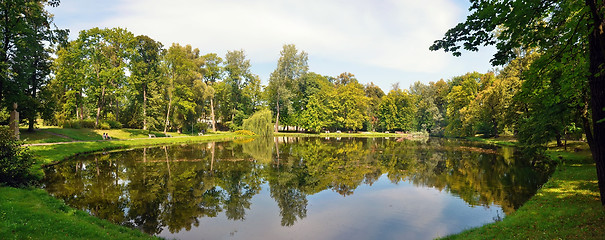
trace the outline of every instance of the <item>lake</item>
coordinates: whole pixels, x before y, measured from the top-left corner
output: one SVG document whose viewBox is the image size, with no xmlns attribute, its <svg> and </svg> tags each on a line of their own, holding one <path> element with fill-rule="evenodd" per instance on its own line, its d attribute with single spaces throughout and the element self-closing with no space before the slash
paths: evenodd
<svg viewBox="0 0 605 240">
<path fill-rule="evenodd" d="M 399 138 L 300 138 L 277 137 L 273 138 L 242 139 L 228 142 L 204 143 L 143 148 L 78 156 L 46 168 L 44 186 L 50 194 L 65 201 L 70 206 L 86 211 L 95 216 L 157 236 L 181 239 L 431 239 L 497 221 L 512 213 L 531 197 L 548 178 L 554 167 L 539 161 L 524 158 L 512 148 L 490 146 L 461 140 L 433 138 L 410 140 Z"/>
</svg>

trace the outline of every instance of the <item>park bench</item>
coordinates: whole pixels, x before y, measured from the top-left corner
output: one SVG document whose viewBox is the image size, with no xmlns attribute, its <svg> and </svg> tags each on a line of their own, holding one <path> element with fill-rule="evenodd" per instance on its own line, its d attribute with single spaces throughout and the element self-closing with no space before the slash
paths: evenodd
<svg viewBox="0 0 605 240">
<path fill-rule="evenodd" d="M 148 134 L 149 138 L 155 138 L 156 137 L 155 134 Z"/>
</svg>

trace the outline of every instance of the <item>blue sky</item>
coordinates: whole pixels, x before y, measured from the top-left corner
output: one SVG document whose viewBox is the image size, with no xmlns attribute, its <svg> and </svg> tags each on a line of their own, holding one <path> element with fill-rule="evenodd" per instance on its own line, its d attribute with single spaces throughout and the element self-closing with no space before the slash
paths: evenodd
<svg viewBox="0 0 605 240">
<path fill-rule="evenodd" d="M 199 1 L 177 0 L 168 1 L 152 0 L 62 0 L 59 7 L 48 10 L 55 15 L 54 20 L 57 27 L 71 30 L 70 38 L 75 39 L 79 31 L 95 27 L 123 27 L 137 35 L 147 35 L 161 42 L 167 47 L 174 43 L 189 44 L 205 53 L 213 52 L 223 56 L 229 50 L 245 50 L 247 58 L 251 60 L 253 73 L 260 76 L 265 85 L 271 72 L 275 69 L 280 50 L 284 44 L 295 44 L 298 49 L 309 53 L 309 70 L 323 75 L 336 76 L 343 72 L 353 73 L 362 84 L 373 82 L 387 92 L 397 82 L 401 88 L 408 88 L 413 82 L 420 81 L 426 83 L 454 77 L 471 71 L 486 72 L 494 68 L 488 63 L 495 50 L 491 47 L 482 49 L 478 52 L 463 53 L 463 57 L 454 57 L 449 53 L 428 51 L 433 40 L 440 39 L 447 30 L 467 18 L 469 2 L 459 0 L 432 0 L 428 1 L 406 0 L 310 0 L 303 1 L 277 0 L 205 0 Z"/>
</svg>

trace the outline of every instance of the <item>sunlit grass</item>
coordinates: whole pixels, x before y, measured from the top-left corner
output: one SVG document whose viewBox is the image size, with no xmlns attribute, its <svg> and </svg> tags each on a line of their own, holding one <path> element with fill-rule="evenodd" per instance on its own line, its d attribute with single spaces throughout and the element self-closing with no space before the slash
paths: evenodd
<svg viewBox="0 0 605 240">
<path fill-rule="evenodd" d="M 104 220 L 99 219 L 84 212 L 68 207 L 64 202 L 49 195 L 44 190 L 38 189 L 19 189 L 8 187 L 0 187 L 0 239 L 119 239 L 153 239 L 154 237 L 144 234 L 139 231 L 116 225 Z"/>
<path fill-rule="evenodd" d="M 578 163 L 587 161 L 586 153 L 563 152 L 556 149 L 547 153 L 553 157 L 562 156 L 561 163 L 551 178 L 532 198 L 513 214 L 505 218 L 502 222 L 498 222 L 450 236 L 445 239 L 602 239 L 605 234 L 605 209 L 600 202 L 597 178 L 594 164 Z"/>
</svg>

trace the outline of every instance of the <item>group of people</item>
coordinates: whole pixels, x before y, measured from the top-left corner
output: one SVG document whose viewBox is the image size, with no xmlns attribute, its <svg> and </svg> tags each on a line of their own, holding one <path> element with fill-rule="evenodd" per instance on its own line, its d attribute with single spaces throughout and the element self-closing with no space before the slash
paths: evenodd
<svg viewBox="0 0 605 240">
<path fill-rule="evenodd" d="M 103 133 L 102 138 L 103 136 L 103 140 L 111 140 L 111 137 L 107 134 L 109 133 Z"/>
</svg>

